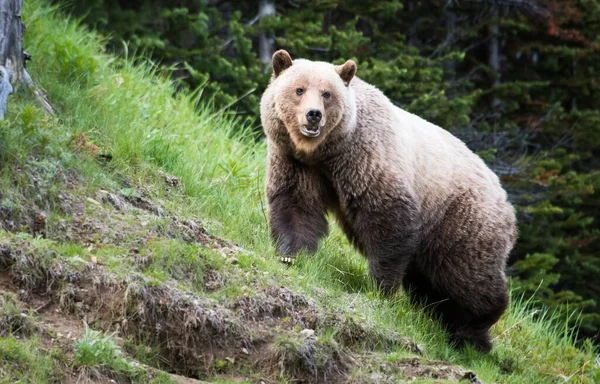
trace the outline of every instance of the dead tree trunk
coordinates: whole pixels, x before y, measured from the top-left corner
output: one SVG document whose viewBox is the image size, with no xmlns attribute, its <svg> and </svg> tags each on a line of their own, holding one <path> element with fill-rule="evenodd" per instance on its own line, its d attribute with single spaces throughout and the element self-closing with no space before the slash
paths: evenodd
<svg viewBox="0 0 600 384">
<path fill-rule="evenodd" d="M 269 34 L 265 31 L 261 31 L 259 37 L 259 56 L 261 60 L 264 64 L 271 62 L 273 53 L 274 53 L 275 39 L 271 34 Z M 270 15 L 275 15 L 275 4 L 274 0 L 260 0 L 259 5 L 259 12 L 258 14 L 260 18 Z"/>
<path fill-rule="evenodd" d="M 22 6 L 23 0 L 0 0 L 0 120 L 4 119 L 4 116 L 7 110 L 7 103 L 8 95 L 13 92 L 13 86 L 21 84 L 26 86 L 33 94 L 47 112 L 54 115 L 55 111 L 47 99 L 44 93 L 35 83 L 30 76 L 25 68 L 25 55 L 23 49 L 23 36 L 26 28 L 22 22 Z"/>
<path fill-rule="evenodd" d="M 21 19 L 22 0 L 0 0 L 0 120 L 3 119 L 7 109 L 7 103 L 8 95 L 12 93 L 13 89 L 11 83 L 15 84 L 21 81 L 24 69 L 23 64 L 23 57 L 22 40 L 24 29 Z"/>
<path fill-rule="evenodd" d="M 14 85 L 21 80 L 22 74 L 24 67 L 22 40 L 24 31 L 24 26 L 21 20 L 22 0 L 0 0 L 0 66 L 4 67 L 12 71 L 12 77 L 11 81 Z"/>
</svg>

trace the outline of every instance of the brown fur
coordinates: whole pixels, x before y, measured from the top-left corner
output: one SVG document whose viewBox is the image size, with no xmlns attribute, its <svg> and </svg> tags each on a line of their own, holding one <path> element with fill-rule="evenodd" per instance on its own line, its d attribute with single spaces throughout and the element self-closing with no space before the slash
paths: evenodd
<svg viewBox="0 0 600 384">
<path fill-rule="evenodd" d="M 434 304 L 457 344 L 470 343 L 480 350 L 489 351 L 492 346 L 488 331 L 506 309 L 509 302 L 504 271 L 507 258 L 516 238 L 516 219 L 498 179 L 488 167 L 459 140 L 446 131 L 396 107 L 376 88 L 355 77 L 356 65 L 351 60 L 340 66 L 304 60 L 291 61 L 286 51 L 277 51 L 273 60 L 274 72 L 272 80 L 261 101 L 261 118 L 268 141 L 267 188 L 271 233 L 281 254 L 292 257 L 302 250 L 313 251 L 328 231 L 326 212 L 334 212 L 346 235 L 368 260 L 371 277 L 388 294 L 402 285 L 416 302 Z M 302 131 L 307 110 L 318 109 L 323 115 L 317 137 L 307 137 Z"/>
</svg>

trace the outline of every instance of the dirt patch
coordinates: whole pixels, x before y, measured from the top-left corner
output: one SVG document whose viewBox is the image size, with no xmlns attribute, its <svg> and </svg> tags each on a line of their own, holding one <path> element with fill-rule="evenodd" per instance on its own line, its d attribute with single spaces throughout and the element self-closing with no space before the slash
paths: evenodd
<svg viewBox="0 0 600 384">
<path fill-rule="evenodd" d="M 305 329 L 301 331 L 278 336 L 268 347 L 265 353 L 265 357 L 262 362 L 265 374 L 275 380 L 279 380 L 287 378 L 299 383 L 312 383 L 345 382 L 345 376 L 354 361 L 351 355 L 337 344 L 334 339 L 319 340 L 314 331 L 310 329 Z"/>
<path fill-rule="evenodd" d="M 441 361 L 426 361 L 417 357 L 413 358 L 405 358 L 394 361 L 382 361 L 380 356 L 376 354 L 362 354 L 356 358 L 360 361 L 362 366 L 359 373 L 354 375 L 349 379 L 348 383 L 376 383 L 387 384 L 424 379 L 441 380 L 457 382 L 481 384 L 481 382 L 473 372 Z M 371 364 L 363 364 L 368 361 Z"/>
<path fill-rule="evenodd" d="M 281 325 L 291 327 L 299 326 L 303 328 L 315 328 L 319 320 L 320 316 L 317 306 L 314 300 L 308 298 L 303 295 L 294 293 L 289 288 L 278 286 L 269 286 L 258 289 L 251 293 L 245 293 L 229 305 L 236 310 L 247 320 L 260 321 L 267 326 Z"/>
<path fill-rule="evenodd" d="M 73 358 L 75 342 L 83 337 L 85 330 L 86 318 L 74 315 L 63 310 L 58 306 L 53 304 L 43 308 L 38 312 L 39 318 L 39 328 L 42 332 L 42 338 L 44 347 L 49 350 L 58 348 L 60 350 L 72 359 Z M 114 375 L 109 372 L 102 373 L 87 369 L 81 369 L 74 371 L 70 371 L 66 369 L 65 383 L 79 384 L 84 383 L 102 383 L 113 384 L 119 382 L 132 382 L 128 378 Z M 125 353 L 124 356 L 134 364 L 142 367 L 145 372 L 148 379 L 157 376 L 159 371 L 154 368 L 144 365 L 137 362 Z M 168 374 L 171 379 L 178 383 L 185 384 L 203 384 L 206 382 L 174 374 Z M 116 343 L 121 347 L 122 339 L 115 339 Z M 43 300 L 43 296 L 35 296 L 34 299 Z"/>
<path fill-rule="evenodd" d="M 43 296 L 52 300 L 52 305 L 44 305 L 43 314 L 45 322 L 65 339 L 73 341 L 82 335 L 79 331 L 84 322 L 109 332 L 116 331 L 123 337 L 138 340 L 150 340 L 161 346 L 161 356 L 178 373 L 194 377 L 200 372 L 214 373 L 214 360 L 243 354 L 242 349 L 252 349 L 250 340 L 248 336 L 250 332 L 239 320 L 239 316 L 212 300 L 204 299 L 165 284 L 149 286 L 141 275 L 133 276 L 127 281 L 118 281 L 106 276 L 100 267 L 96 267 L 75 280 L 67 282 L 63 280 L 60 288 Z M 61 321 L 74 314 L 78 327 L 74 327 L 74 322 Z M 34 292 L 27 296 L 31 298 L 41 296 Z"/>
<path fill-rule="evenodd" d="M 7 271 L 4 271 L 0 270 L 0 293 L 1 291 L 10 292 L 16 292 L 18 291 L 17 287 L 13 282 L 11 277 L 9 276 Z M 0 246 L 0 253 L 1 251 L 1 244 Z"/>
<path fill-rule="evenodd" d="M 67 347 L 70 349 L 75 341 L 81 339 L 84 334 L 85 330 L 84 324 L 86 319 L 81 318 L 62 311 L 57 305 L 52 304 L 44 308 L 37 313 L 40 319 L 40 325 L 44 331 L 44 340 L 48 341 L 51 346 L 57 342 L 62 348 Z"/>
<path fill-rule="evenodd" d="M 181 182 L 176 176 L 169 174 L 159 170 L 158 173 L 161 177 L 163 177 L 164 181 L 168 187 L 174 188 L 178 191 L 181 191 L 182 187 Z"/>
<path fill-rule="evenodd" d="M 209 266 L 204 273 L 203 280 L 203 285 L 205 289 L 209 292 L 217 290 L 223 288 L 225 285 L 225 278 L 223 274 L 217 270 Z"/>
<path fill-rule="evenodd" d="M 51 162 L 30 158 L 23 164 L 11 164 L 12 184 L 19 185 L 19 189 L 9 189 L 0 195 L 0 229 L 12 232 L 26 232 L 38 236 L 46 236 L 48 211 L 52 209 L 67 215 L 74 214 L 70 193 L 63 191 L 78 189 L 81 182 L 76 173 L 64 169 Z"/>
<path fill-rule="evenodd" d="M 124 212 L 128 211 L 128 206 L 126 202 L 121 198 L 115 194 L 103 190 L 99 190 L 97 194 L 101 202 L 111 204 L 116 210 Z"/>
<path fill-rule="evenodd" d="M 367 319 L 347 314 L 335 313 L 331 313 L 324 317 L 320 324 L 320 327 L 328 327 L 335 330 L 335 338 L 344 345 L 350 348 L 354 348 L 372 350 L 376 349 L 388 351 L 401 347 L 407 351 L 419 355 L 423 355 L 423 348 L 408 338 L 401 335 L 394 331 L 378 329 Z"/>
<path fill-rule="evenodd" d="M 153 215 L 155 215 L 160 217 L 165 216 L 164 210 L 159 206 L 151 201 L 139 196 L 123 196 L 126 201 L 133 206 L 137 208 L 148 212 Z"/>
<path fill-rule="evenodd" d="M 141 338 L 154 334 L 165 350 L 168 361 L 175 363 L 178 370 L 189 375 L 197 374 L 198 366 L 204 366 L 204 371 L 211 372 L 214 368 L 214 360 L 241 355 L 242 348 L 250 348 L 249 330 L 239 320 L 235 313 L 211 300 L 201 298 L 169 286 L 165 285 L 158 287 L 130 287 L 130 297 L 129 305 L 134 304 L 136 308 L 128 313 L 127 324 L 123 327 L 123 331 Z"/>
</svg>

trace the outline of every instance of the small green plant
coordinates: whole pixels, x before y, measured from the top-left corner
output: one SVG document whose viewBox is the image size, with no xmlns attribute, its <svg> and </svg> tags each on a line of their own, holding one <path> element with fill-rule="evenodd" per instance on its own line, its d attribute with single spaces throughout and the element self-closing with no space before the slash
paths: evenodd
<svg viewBox="0 0 600 384">
<path fill-rule="evenodd" d="M 75 343 L 75 355 L 74 366 L 80 370 L 80 377 L 100 378 L 104 377 L 117 378 L 119 383 L 123 377 L 126 382 L 138 383 L 171 384 L 176 383 L 167 373 L 159 371 L 147 371 L 143 365 L 127 360 L 123 355 L 121 349 L 115 342 L 115 334 L 106 334 L 102 332 L 90 329 L 86 323 L 84 336 Z M 144 348 L 148 354 L 149 348 Z M 143 347 L 137 346 L 140 351 Z"/>
<path fill-rule="evenodd" d="M 137 370 L 136 366 L 124 358 L 121 350 L 115 343 L 113 335 L 108 335 L 102 332 L 90 329 L 86 323 L 85 328 L 85 332 L 82 338 L 75 343 L 75 358 L 74 365 L 84 370 L 88 370 L 96 376 L 101 376 L 112 373 L 117 374 L 124 374 L 128 376 L 135 374 Z"/>
</svg>

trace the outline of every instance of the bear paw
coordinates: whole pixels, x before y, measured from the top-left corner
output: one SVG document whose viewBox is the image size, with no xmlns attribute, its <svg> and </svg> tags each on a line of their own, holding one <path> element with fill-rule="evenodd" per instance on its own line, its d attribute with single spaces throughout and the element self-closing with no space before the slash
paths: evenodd
<svg viewBox="0 0 600 384">
<path fill-rule="evenodd" d="M 290 257 L 286 256 L 287 257 L 279 257 L 280 262 L 284 263 L 285 264 L 292 265 L 294 263 L 295 259 L 294 257 Z"/>
</svg>

